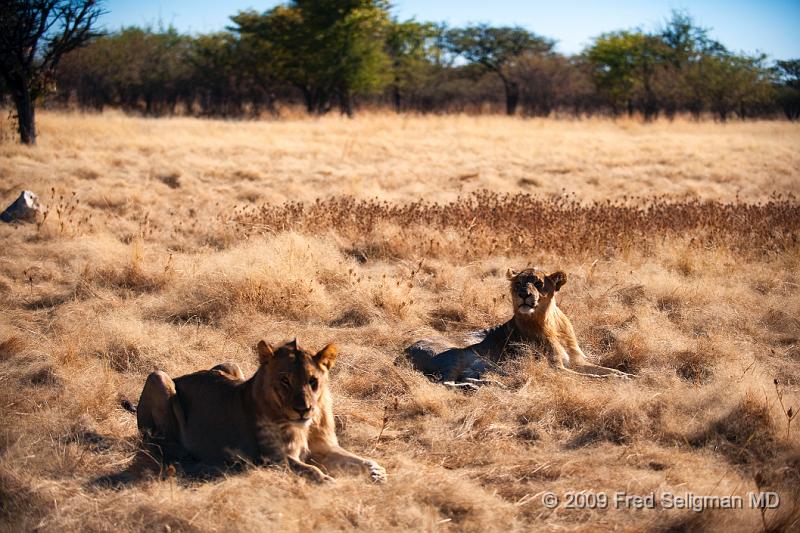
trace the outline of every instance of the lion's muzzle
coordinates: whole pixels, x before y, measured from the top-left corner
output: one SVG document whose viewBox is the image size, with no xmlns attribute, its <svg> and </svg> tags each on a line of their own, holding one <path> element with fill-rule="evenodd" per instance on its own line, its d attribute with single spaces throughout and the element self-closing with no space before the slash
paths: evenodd
<svg viewBox="0 0 800 533">
<path fill-rule="evenodd" d="M 538 302 L 538 294 L 535 292 L 530 292 L 526 291 L 524 292 L 518 292 L 516 296 L 519 301 L 518 308 L 519 312 L 525 313 L 525 314 L 533 312 L 533 310 L 536 306 Z"/>
</svg>

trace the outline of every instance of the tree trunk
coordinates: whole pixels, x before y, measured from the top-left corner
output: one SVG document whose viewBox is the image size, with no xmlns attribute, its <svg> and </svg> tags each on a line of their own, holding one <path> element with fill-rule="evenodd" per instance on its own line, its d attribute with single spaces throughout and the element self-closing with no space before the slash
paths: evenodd
<svg viewBox="0 0 800 533">
<path fill-rule="evenodd" d="M 340 111 L 342 115 L 345 115 L 349 118 L 353 118 L 354 114 L 353 106 L 352 101 L 352 97 L 350 91 L 347 87 L 340 88 L 339 95 Z"/>
<path fill-rule="evenodd" d="M 304 101 L 306 108 L 308 114 L 312 114 L 316 111 L 315 108 L 315 104 L 312 92 L 310 88 L 303 86 L 298 86 L 303 96 Z"/>
<path fill-rule="evenodd" d="M 392 89 L 394 106 L 396 114 L 400 114 L 402 110 L 402 97 L 400 89 L 400 81 L 399 76 L 395 75 Z"/>
<path fill-rule="evenodd" d="M 402 99 L 398 84 L 393 87 L 393 96 L 395 111 L 399 115 L 402 111 Z"/>
<path fill-rule="evenodd" d="M 314 90 L 315 113 L 319 116 L 325 115 L 331 110 L 332 102 L 331 103 L 332 94 L 329 90 L 319 87 Z"/>
<path fill-rule="evenodd" d="M 644 75 L 644 96 L 643 109 L 645 121 L 649 122 L 658 117 L 659 107 L 658 100 L 652 88 L 651 81 L 651 73 L 647 70 Z"/>
<path fill-rule="evenodd" d="M 17 112 L 18 128 L 21 144 L 36 145 L 35 114 L 34 103 L 29 90 L 23 83 L 20 87 L 12 87 L 11 89 Z"/>
<path fill-rule="evenodd" d="M 508 81 L 504 83 L 506 95 L 506 114 L 510 116 L 515 115 L 519 100 L 519 86 L 516 82 L 512 81 Z"/>
</svg>

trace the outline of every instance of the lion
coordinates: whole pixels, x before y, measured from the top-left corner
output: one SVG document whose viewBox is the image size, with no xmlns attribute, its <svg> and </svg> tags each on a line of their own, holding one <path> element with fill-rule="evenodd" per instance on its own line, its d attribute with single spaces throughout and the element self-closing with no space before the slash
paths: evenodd
<svg viewBox="0 0 800 533">
<path fill-rule="evenodd" d="M 387 471 L 376 462 L 356 455 L 339 446 L 335 430 L 331 396 L 328 385 L 329 372 L 336 362 L 337 350 L 331 343 L 315 354 L 298 347 L 296 340 L 285 344 L 276 349 L 262 340 L 257 345 L 259 366 L 254 375 L 246 380 L 238 364 L 228 363 L 173 379 L 164 372 L 155 370 L 147 378 L 136 410 L 138 428 L 145 438 L 171 449 L 178 449 L 205 463 L 214 464 L 240 459 L 256 464 L 264 462 L 287 465 L 293 471 L 318 482 L 333 480 L 329 472 L 346 468 L 356 468 L 368 471 L 373 481 L 384 482 Z"/>
<path fill-rule="evenodd" d="M 530 346 L 542 352 L 557 369 L 570 373 L 596 377 L 630 377 L 626 373 L 589 362 L 578 343 L 571 321 L 556 305 L 555 295 L 567 281 L 566 273 L 559 271 L 547 275 L 535 269 L 530 268 L 517 272 L 509 268 L 507 275 L 509 281 L 513 306 L 513 316 L 505 323 L 484 331 L 482 340 L 465 348 L 450 348 L 442 350 L 436 342 L 420 341 L 406 348 L 406 354 L 415 368 L 450 385 L 459 385 L 481 382 L 483 374 L 490 370 L 502 373 L 496 364 L 513 355 L 521 347 Z"/>
</svg>

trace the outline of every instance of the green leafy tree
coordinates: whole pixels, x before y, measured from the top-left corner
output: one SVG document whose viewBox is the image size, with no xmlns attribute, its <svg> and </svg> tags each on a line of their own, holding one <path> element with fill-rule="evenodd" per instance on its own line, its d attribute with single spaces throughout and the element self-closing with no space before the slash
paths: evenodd
<svg viewBox="0 0 800 533">
<path fill-rule="evenodd" d="M 82 45 L 99 34 L 93 28 L 102 11 L 98 0 L 4 0 L 0 5 L 0 73 L 14 101 L 16 108 L 20 141 L 24 144 L 36 144 L 35 103 L 51 89 L 55 69 L 64 54 Z"/>
<path fill-rule="evenodd" d="M 772 79 L 769 70 L 764 66 L 765 56 L 761 55 L 757 56 L 739 55 L 725 51 L 706 56 L 698 65 L 702 74 L 702 89 L 706 97 L 710 111 L 714 113 L 719 120 L 725 121 L 735 114 L 742 118 L 746 118 L 757 110 L 763 109 L 771 97 Z"/>
<path fill-rule="evenodd" d="M 135 53 L 142 58 L 142 69 L 140 73 L 141 93 L 144 104 L 144 113 L 150 115 L 162 115 L 166 113 L 173 113 L 178 99 L 179 88 L 190 74 L 188 62 L 191 46 L 190 38 L 180 35 L 172 26 L 156 32 L 149 31 L 143 34 L 142 47 Z"/>
<path fill-rule="evenodd" d="M 391 61 L 391 69 L 392 79 L 390 87 L 394 108 L 399 114 L 402 110 L 404 97 L 413 92 L 423 85 L 430 79 L 435 68 L 435 62 L 439 56 L 436 38 L 439 34 L 438 29 L 435 25 L 428 23 L 421 23 L 410 20 L 403 22 L 392 22 L 388 27 L 386 35 L 386 51 Z"/>
<path fill-rule="evenodd" d="M 273 115 L 277 115 L 276 103 L 277 93 L 283 84 L 280 74 L 273 56 L 274 50 L 270 43 L 258 37 L 258 35 L 247 31 L 239 33 L 237 30 L 241 27 L 249 28 L 259 20 L 258 12 L 250 11 L 240 13 L 230 19 L 238 25 L 229 28 L 237 37 L 233 52 L 235 57 L 231 60 L 238 72 L 238 81 L 246 99 L 251 101 L 253 115 L 258 115 L 263 106 Z"/>
<path fill-rule="evenodd" d="M 243 103 L 239 90 L 239 72 L 237 66 L 237 43 L 233 34 L 226 32 L 220 32 L 212 34 L 200 35 L 194 40 L 190 57 L 190 62 L 192 66 L 192 78 L 194 82 L 194 95 L 197 99 L 202 113 L 209 115 L 222 116 L 237 116 L 242 114 Z"/>
<path fill-rule="evenodd" d="M 282 77 L 301 91 L 308 111 L 317 114 L 327 113 L 336 98 L 343 114 L 353 115 L 353 95 L 374 93 L 381 90 L 389 80 L 389 59 L 384 50 L 385 33 L 389 24 L 388 3 L 383 0 L 296 0 L 285 5 L 280 5 L 260 16 L 247 12 L 233 17 L 234 29 L 241 35 L 263 40 L 263 50 L 268 50 L 275 67 Z"/>
<path fill-rule="evenodd" d="M 664 64 L 665 48 L 662 41 L 657 37 L 638 31 L 620 31 L 604 34 L 597 38 L 585 53 L 588 60 L 592 67 L 592 76 L 598 91 L 609 102 L 615 114 L 624 108 L 630 115 L 639 108 L 648 120 L 657 114 L 658 106 L 655 87 L 657 77 Z"/>
<path fill-rule="evenodd" d="M 515 114 L 520 96 L 520 84 L 512 74 L 514 67 L 524 54 L 532 52 L 545 53 L 552 50 L 555 42 L 534 34 L 520 27 L 492 27 L 484 24 L 450 30 L 447 35 L 448 45 L 453 53 L 461 56 L 471 63 L 478 64 L 498 76 L 504 87 L 506 103 L 506 114 L 511 115 Z"/>
<path fill-rule="evenodd" d="M 665 47 L 664 51 L 665 69 L 660 81 L 660 97 L 668 115 L 672 115 L 679 109 L 689 110 L 697 118 L 707 105 L 705 81 L 702 74 L 704 62 L 710 57 L 728 52 L 719 42 L 710 38 L 708 29 L 697 26 L 689 14 L 682 11 L 673 11 L 671 17 L 658 34 Z"/>
</svg>

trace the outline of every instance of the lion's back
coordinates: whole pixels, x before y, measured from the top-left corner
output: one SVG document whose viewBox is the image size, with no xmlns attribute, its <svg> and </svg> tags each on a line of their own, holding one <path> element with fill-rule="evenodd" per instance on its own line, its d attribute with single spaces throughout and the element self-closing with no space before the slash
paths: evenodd
<svg viewBox="0 0 800 533">
<path fill-rule="evenodd" d="M 226 459 L 233 455 L 241 455 L 250 460 L 256 460 L 258 454 L 254 426 L 245 413 L 241 395 L 241 383 L 215 371 L 201 371 L 175 379 L 178 400 L 184 412 L 186 428 L 183 438 L 183 444 L 191 454 L 199 459 L 212 461 Z"/>
</svg>

